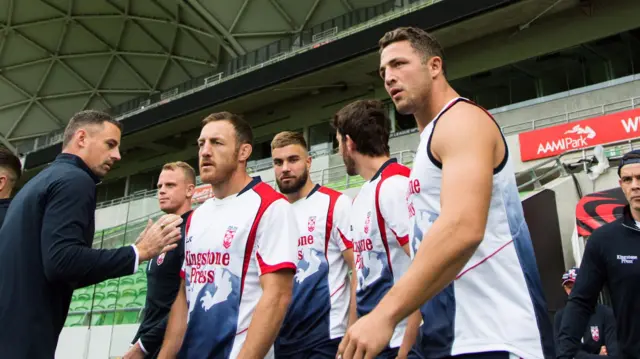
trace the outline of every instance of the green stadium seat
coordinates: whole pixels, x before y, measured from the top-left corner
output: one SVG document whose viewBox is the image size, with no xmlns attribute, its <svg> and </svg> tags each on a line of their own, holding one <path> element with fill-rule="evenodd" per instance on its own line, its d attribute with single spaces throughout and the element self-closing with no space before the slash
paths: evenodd
<svg viewBox="0 0 640 359">
<path fill-rule="evenodd" d="M 118 308 L 117 302 L 118 300 L 118 292 L 114 291 L 109 291 L 111 292 L 108 292 L 105 298 L 99 302 L 100 306 L 106 309 L 114 309 Z"/>
<path fill-rule="evenodd" d="M 139 309 L 135 311 L 127 311 L 122 313 L 121 323 L 118 324 L 134 324 L 138 323 L 138 318 L 140 313 Z"/>
<path fill-rule="evenodd" d="M 65 327 L 69 327 L 80 326 L 84 324 L 85 313 L 81 314 L 71 314 L 67 317 L 64 325 Z"/>
<path fill-rule="evenodd" d="M 119 303 L 120 303 L 125 307 L 130 307 L 131 305 L 135 300 L 137 296 L 137 290 L 128 288 L 120 292 L 119 299 Z"/>
</svg>

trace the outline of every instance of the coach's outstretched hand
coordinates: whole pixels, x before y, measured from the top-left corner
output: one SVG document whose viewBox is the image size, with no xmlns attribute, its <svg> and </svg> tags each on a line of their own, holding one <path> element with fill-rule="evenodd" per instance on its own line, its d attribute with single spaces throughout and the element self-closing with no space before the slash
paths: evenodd
<svg viewBox="0 0 640 359">
<path fill-rule="evenodd" d="M 155 257 L 162 253 L 169 251 L 177 247 L 176 243 L 181 237 L 180 227 L 182 220 L 181 216 L 171 214 L 161 216 L 155 224 L 150 218 L 146 227 L 138 238 L 135 244 L 138 251 L 139 259 L 140 263 Z"/>
<path fill-rule="evenodd" d="M 336 359 L 373 359 L 388 345 L 392 337 L 395 326 L 391 320 L 387 320 L 380 315 L 380 311 L 375 310 L 370 313 L 360 318 L 348 329 L 339 346 Z"/>
</svg>

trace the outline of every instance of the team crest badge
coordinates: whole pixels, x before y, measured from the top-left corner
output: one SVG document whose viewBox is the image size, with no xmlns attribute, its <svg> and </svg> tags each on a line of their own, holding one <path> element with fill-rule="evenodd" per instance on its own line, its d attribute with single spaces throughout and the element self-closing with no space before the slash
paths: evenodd
<svg viewBox="0 0 640 359">
<path fill-rule="evenodd" d="M 599 330 L 598 326 L 591 326 L 591 331 L 592 339 L 595 341 L 599 341 L 600 337 L 599 336 Z"/>
<path fill-rule="evenodd" d="M 229 249 L 230 246 L 237 230 L 237 227 L 233 226 L 229 226 L 225 233 L 223 240 L 223 245 L 225 249 Z"/>
<path fill-rule="evenodd" d="M 369 228 L 371 220 L 371 212 L 370 210 L 367 214 L 366 221 L 365 219 L 364 232 L 366 234 L 368 234 L 369 230 Z"/>
<path fill-rule="evenodd" d="M 157 265 L 161 265 L 163 262 L 165 257 L 165 253 L 163 253 L 159 255 L 156 262 L 157 262 Z"/>
<path fill-rule="evenodd" d="M 309 232 L 313 232 L 315 228 L 316 218 L 316 216 L 310 216 L 308 220 L 308 230 Z"/>
</svg>

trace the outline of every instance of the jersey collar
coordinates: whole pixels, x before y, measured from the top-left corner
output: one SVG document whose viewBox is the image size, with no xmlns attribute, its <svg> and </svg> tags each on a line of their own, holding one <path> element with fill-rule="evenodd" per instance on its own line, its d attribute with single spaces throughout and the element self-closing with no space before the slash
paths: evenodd
<svg viewBox="0 0 640 359">
<path fill-rule="evenodd" d="M 250 183 L 241 190 L 236 196 L 237 197 L 250 190 L 262 181 L 260 176 L 255 176 Z"/>
<path fill-rule="evenodd" d="M 376 173 L 371 179 L 370 182 L 371 182 L 377 179 L 386 168 L 387 167 L 391 164 L 393 163 L 397 163 L 397 159 L 395 158 L 391 158 L 385 162 L 379 169 Z"/>
<path fill-rule="evenodd" d="M 312 195 L 319 190 L 320 186 L 319 184 L 315 184 L 315 186 L 313 188 L 306 197 L 307 199 Z"/>
</svg>

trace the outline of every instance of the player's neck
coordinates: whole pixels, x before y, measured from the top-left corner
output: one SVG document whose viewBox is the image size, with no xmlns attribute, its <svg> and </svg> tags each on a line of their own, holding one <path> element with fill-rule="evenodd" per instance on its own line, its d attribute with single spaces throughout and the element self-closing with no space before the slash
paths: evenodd
<svg viewBox="0 0 640 359">
<path fill-rule="evenodd" d="M 234 171 L 230 177 L 226 181 L 213 185 L 212 183 L 212 190 L 215 197 L 219 199 L 223 199 L 231 195 L 239 193 L 243 189 L 252 181 L 252 177 L 249 176 L 243 168 L 239 168 Z"/>
<path fill-rule="evenodd" d="M 293 193 L 285 194 L 286 197 L 290 203 L 293 203 L 299 200 L 299 199 L 307 197 L 311 191 L 312 191 L 315 186 L 315 184 L 309 179 L 308 178 L 304 186 L 298 191 Z"/>
<path fill-rule="evenodd" d="M 447 103 L 460 95 L 445 81 L 439 81 L 441 82 L 434 83 L 428 98 L 423 102 L 424 106 L 414 113 L 419 133 L 421 133 L 440 112 Z"/>
<path fill-rule="evenodd" d="M 391 158 L 387 156 L 375 157 L 371 157 L 363 156 L 357 163 L 357 171 L 360 176 L 367 181 L 370 181 L 376 173 L 377 173 L 384 163 L 388 161 Z"/>
<path fill-rule="evenodd" d="M 190 198 L 182 204 L 175 212 L 171 213 L 176 215 L 181 216 L 187 212 L 191 209 L 191 198 Z"/>
</svg>

